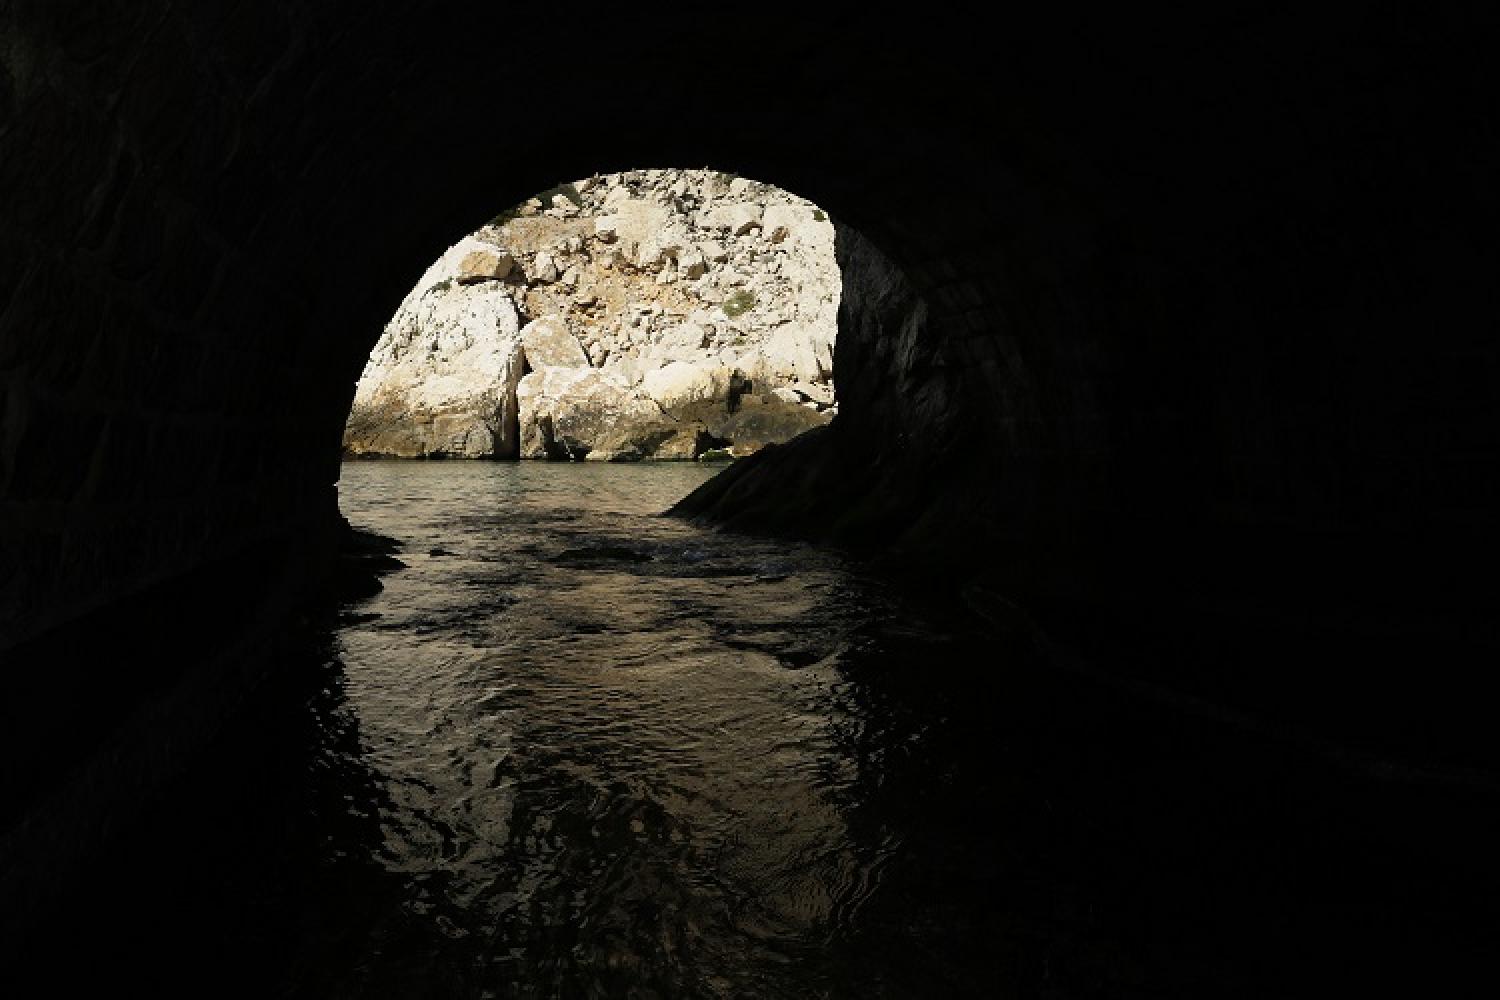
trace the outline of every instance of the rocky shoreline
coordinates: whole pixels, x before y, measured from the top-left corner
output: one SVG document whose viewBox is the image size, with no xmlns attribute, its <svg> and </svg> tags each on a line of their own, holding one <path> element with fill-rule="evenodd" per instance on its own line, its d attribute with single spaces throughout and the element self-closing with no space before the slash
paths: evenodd
<svg viewBox="0 0 1500 1000">
<path fill-rule="evenodd" d="M 830 422 L 837 413 L 832 364 L 840 286 L 832 222 L 814 205 L 771 186 L 709 170 L 643 170 L 595 177 L 558 187 L 506 212 L 450 248 L 428 269 L 385 328 L 360 379 L 344 436 L 345 457 L 535 458 L 609 461 L 743 456 Z"/>
</svg>

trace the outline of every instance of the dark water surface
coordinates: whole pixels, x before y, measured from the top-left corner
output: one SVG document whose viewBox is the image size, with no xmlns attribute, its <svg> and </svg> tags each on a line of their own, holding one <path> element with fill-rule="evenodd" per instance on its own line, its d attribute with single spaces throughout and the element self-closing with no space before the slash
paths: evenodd
<svg viewBox="0 0 1500 1000">
<path fill-rule="evenodd" d="M 55 931 L 68 946 L 39 960 L 55 993 L 84 982 L 100 993 L 324 997 L 1327 996 L 1364 984 L 1451 981 L 1494 955 L 1494 866 L 1474 868 L 1495 818 L 1493 796 L 1388 780 L 1059 669 L 1022 640 L 942 601 L 896 593 L 832 552 L 716 533 L 656 514 L 713 473 L 695 465 L 375 463 L 345 465 L 340 503 L 353 524 L 400 539 L 407 568 L 386 577 L 383 593 L 345 608 L 336 626 L 310 626 L 295 661 L 172 791 Z"/>
<path fill-rule="evenodd" d="M 444 974 L 482 994 L 616 993 L 629 986 L 693 995 L 790 994 L 835 972 L 828 946 L 851 928 L 880 880 L 899 833 L 857 815 L 861 733 L 868 719 L 838 668 L 878 606 L 836 557 L 782 544 L 717 536 L 656 514 L 713 473 L 695 465 L 610 466 L 379 463 L 346 465 L 340 500 L 350 520 L 404 541 L 410 563 L 338 633 L 346 712 L 358 720 L 358 761 L 339 751 L 331 764 L 367 769 L 378 799 L 378 836 L 355 848 L 400 884 L 399 933 L 419 938 L 366 961 L 387 967 L 372 982 L 386 990 L 389 976 L 428 976 L 427 955 L 443 956 Z M 383 929 L 365 947 L 384 952 Z"/>
</svg>

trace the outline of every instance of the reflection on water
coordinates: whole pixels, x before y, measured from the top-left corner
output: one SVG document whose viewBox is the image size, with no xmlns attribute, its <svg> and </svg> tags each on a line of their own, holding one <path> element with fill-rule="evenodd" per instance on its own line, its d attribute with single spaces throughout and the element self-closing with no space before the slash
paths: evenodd
<svg viewBox="0 0 1500 1000">
<path fill-rule="evenodd" d="M 364 463 L 345 466 L 340 501 L 352 523 L 402 540 L 407 568 L 385 578 L 385 590 L 296 640 L 293 661 L 96 874 L 93 885 L 29 957 L 48 982 L 47 994 L 339 997 L 1339 996 L 1355 982 L 1421 985 L 1489 964 L 1500 879 L 1456 846 L 1498 827 L 1496 805 L 1355 778 L 1280 744 L 1102 686 L 1040 658 L 1024 638 L 989 629 L 940 602 L 897 596 L 828 551 L 726 535 L 655 515 L 711 473 L 694 465 Z M 1455 916 L 1483 901 L 1485 919 Z"/>
<path fill-rule="evenodd" d="M 504 984 L 518 994 L 620 993 L 627 985 L 683 995 L 793 994 L 827 976 L 831 945 L 853 926 L 897 843 L 894 833 L 852 825 L 847 790 L 860 779 L 852 747 L 864 715 L 847 691 L 839 666 L 879 604 L 834 556 L 780 544 L 722 536 L 654 515 L 710 474 L 692 465 L 633 467 L 371 463 L 346 466 L 340 502 L 351 521 L 403 540 L 408 565 L 338 631 L 348 711 L 358 719 L 361 759 L 380 788 L 380 842 L 369 846 L 380 866 L 408 886 L 403 910 L 425 917 L 433 937 L 422 950 L 451 954 L 475 984 Z M 411 963 L 410 953 L 388 955 L 397 968 Z"/>
</svg>

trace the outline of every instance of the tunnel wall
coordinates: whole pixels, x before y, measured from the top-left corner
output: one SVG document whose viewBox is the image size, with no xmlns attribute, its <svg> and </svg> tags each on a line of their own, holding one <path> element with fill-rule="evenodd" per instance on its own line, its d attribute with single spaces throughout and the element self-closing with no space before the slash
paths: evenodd
<svg viewBox="0 0 1500 1000">
<path fill-rule="evenodd" d="M 571 176 L 646 165 L 709 165 L 775 183 L 815 201 L 890 263 L 891 275 L 846 237 L 840 250 L 851 271 L 838 363 L 845 404 L 832 430 L 748 464 L 693 509 L 731 524 L 996 563 L 1020 552 L 1101 551 L 1132 543 L 1155 555 L 1190 556 L 1238 530 L 1253 554 L 1266 538 L 1352 537 L 1458 556 L 1489 524 L 1496 498 L 1493 147 L 1483 22 L 1461 9 L 1409 18 L 1369 12 L 1354 20 L 1231 7 L 1172 20 L 1030 11 L 987 33 L 963 19 L 805 13 L 795 19 L 703 13 L 673 20 L 586 11 L 560 51 L 556 32 L 507 10 L 413 4 L 399 20 L 346 1 L 203 5 L 9 1 L 0 17 L 0 649 L 34 644 L 197 569 L 264 549 L 309 554 L 334 521 L 339 431 L 368 348 L 414 274 L 442 248 L 505 204 Z"/>
</svg>

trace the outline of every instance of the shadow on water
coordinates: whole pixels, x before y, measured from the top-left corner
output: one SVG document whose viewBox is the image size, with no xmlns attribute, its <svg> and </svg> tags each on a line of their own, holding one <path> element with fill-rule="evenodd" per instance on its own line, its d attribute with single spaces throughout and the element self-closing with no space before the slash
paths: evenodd
<svg viewBox="0 0 1500 1000">
<path fill-rule="evenodd" d="M 359 723 L 345 696 L 345 674 L 332 633 L 314 626 L 282 645 L 287 659 L 227 731 L 206 748 L 195 763 L 148 805 L 145 818 L 82 880 L 86 888 L 56 923 L 40 930 L 20 963 L 9 970 L 61 994 L 79 990 L 146 989 L 172 996 L 204 985 L 236 995 L 279 995 L 302 988 L 307 995 L 328 995 L 320 962 L 335 965 L 364 939 L 376 914 L 400 894 L 391 879 L 366 860 L 380 842 L 381 784 L 363 761 Z"/>
<path fill-rule="evenodd" d="M 900 826 L 900 850 L 860 922 L 850 960 L 883 957 L 844 981 L 868 981 L 874 994 L 1068 996 L 1324 996 L 1363 991 L 1452 989 L 1458 995 L 1485 995 L 1492 982 L 1500 915 L 1500 865 L 1489 845 L 1500 824 L 1500 800 L 1491 792 L 1402 779 L 1268 732 L 1248 731 L 1099 679 L 1056 656 L 1027 631 L 997 628 L 919 599 L 904 601 L 902 618 L 875 623 L 846 693 L 867 725 L 849 727 L 850 756 L 866 764 L 848 795 L 851 816 Z"/>
<path fill-rule="evenodd" d="M 351 518 L 406 543 L 387 588 L 291 640 L 286 667 L 96 874 L 90 890 L 32 953 L 55 987 L 289 997 L 1322 996 L 1359 986 L 1458 983 L 1490 957 L 1500 879 L 1482 844 L 1500 812 L 1492 799 L 1359 774 L 1287 744 L 1109 686 L 1055 658 L 1033 633 L 922 595 L 900 594 L 825 551 L 720 535 L 654 516 L 702 470 L 370 464 L 346 471 L 343 502 Z"/>
</svg>

